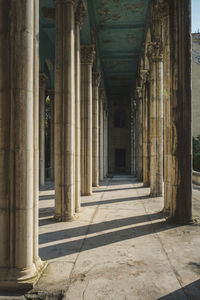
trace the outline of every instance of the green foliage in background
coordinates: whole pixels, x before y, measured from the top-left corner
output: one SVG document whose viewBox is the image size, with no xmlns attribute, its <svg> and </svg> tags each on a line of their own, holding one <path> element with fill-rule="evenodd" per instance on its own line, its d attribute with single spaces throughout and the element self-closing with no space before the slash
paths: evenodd
<svg viewBox="0 0 200 300">
<path fill-rule="evenodd" d="M 193 170 L 198 171 L 200 172 L 200 135 L 196 137 L 193 137 Z"/>
</svg>

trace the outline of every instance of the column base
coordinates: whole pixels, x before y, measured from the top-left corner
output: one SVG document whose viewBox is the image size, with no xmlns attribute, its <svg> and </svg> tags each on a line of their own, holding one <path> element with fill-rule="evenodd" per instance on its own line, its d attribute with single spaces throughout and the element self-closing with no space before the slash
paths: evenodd
<svg viewBox="0 0 200 300">
<path fill-rule="evenodd" d="M 165 207 L 161 210 L 161 214 L 162 212 L 167 218 L 170 214 L 170 209 L 169 208 L 165 208 Z"/>
<path fill-rule="evenodd" d="M 77 220 L 78 216 L 75 214 L 72 216 L 64 216 L 57 214 L 55 214 L 53 218 L 54 221 L 59 222 L 71 222 Z"/>
<path fill-rule="evenodd" d="M 34 288 L 34 287 L 48 263 L 47 262 L 43 262 L 40 260 L 38 260 L 37 263 L 26 269 L 10 269 L 6 268 L 0 269 L 0 290 L 4 290 L 15 291 L 23 290 L 26 291 Z"/>
<path fill-rule="evenodd" d="M 186 219 L 182 218 L 184 219 L 181 218 L 181 219 L 174 216 L 172 217 L 171 218 L 170 216 L 166 218 L 166 222 L 170 224 L 185 225 L 192 225 L 198 222 L 195 221 L 195 219 Z"/>
<path fill-rule="evenodd" d="M 92 184 L 92 187 L 99 187 L 99 184 Z"/>
<path fill-rule="evenodd" d="M 91 192 L 87 193 L 86 191 L 85 193 L 81 193 L 81 196 L 92 196 L 94 194 Z"/>
</svg>

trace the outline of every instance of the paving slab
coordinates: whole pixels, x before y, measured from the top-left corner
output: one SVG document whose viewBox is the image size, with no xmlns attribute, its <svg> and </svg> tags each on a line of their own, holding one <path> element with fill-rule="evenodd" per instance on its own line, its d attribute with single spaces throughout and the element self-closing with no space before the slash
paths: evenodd
<svg viewBox="0 0 200 300">
<path fill-rule="evenodd" d="M 82 206 L 81 211 L 75 222 L 59 223 L 53 221 L 55 194 L 51 183 L 40 191 L 40 257 L 44 260 L 48 261 L 48 265 L 34 289 L 26 295 L 26 299 L 38 299 L 51 300 L 55 299 L 72 300 L 161 300 L 200 300 L 200 226 L 198 222 L 193 225 L 183 226 L 168 224 L 161 212 L 163 207 L 163 198 L 149 198 L 150 189 L 144 187 L 133 178 L 129 176 L 115 176 L 105 181 L 98 188 L 94 188 L 92 197 L 82 197 Z M 193 199 L 194 215 L 197 220 L 200 216 L 200 188 L 194 186 Z M 18 300 L 25 299 L 23 295 L 15 298 L 1 298 L 0 299 Z"/>
</svg>

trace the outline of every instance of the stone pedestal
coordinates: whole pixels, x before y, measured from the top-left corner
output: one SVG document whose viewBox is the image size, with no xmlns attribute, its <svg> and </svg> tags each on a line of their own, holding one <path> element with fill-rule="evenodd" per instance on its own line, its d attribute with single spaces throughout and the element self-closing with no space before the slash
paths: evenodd
<svg viewBox="0 0 200 300">
<path fill-rule="evenodd" d="M 81 81 L 80 74 L 81 76 L 81 71 L 80 66 L 81 68 L 80 51 L 80 31 L 83 21 L 85 17 L 85 8 L 82 1 L 81 1 L 78 6 L 75 15 L 75 211 L 78 212 L 80 211 L 81 199 L 81 104 L 80 97 Z"/>
<path fill-rule="evenodd" d="M 100 73 L 101 72 L 93 72 L 93 93 L 92 98 L 93 96 L 92 117 L 92 122 L 93 126 L 92 135 L 92 185 L 96 188 L 99 184 L 99 86 L 101 78 Z"/>
<path fill-rule="evenodd" d="M 38 173 L 39 159 L 38 154 L 39 96 L 38 40 L 39 28 L 39 4 L 36 0 L 31 2 L 26 0 L 8 2 L 7 0 L 2 0 L 0 3 L 0 108 L 0 118 L 1 122 L 0 131 L 0 224 L 1 231 L 0 238 L 0 289 L 24 289 L 32 287 L 43 266 L 38 256 L 38 234 L 37 230 L 38 226 Z"/>
<path fill-rule="evenodd" d="M 172 157 L 171 162 L 171 183 L 172 189 L 170 205 L 170 218 L 176 222 L 185 223 L 189 223 L 192 218 L 192 183 L 191 176 L 192 172 L 191 145 L 191 33 L 191 12 L 190 1 L 185 0 L 181 1 L 175 0 L 170 2 L 170 47 L 171 57 L 170 61 L 171 95 L 170 111 L 171 127 L 171 138 L 172 142 L 171 153 Z"/>
<path fill-rule="evenodd" d="M 148 55 L 150 63 L 150 192 L 152 197 L 162 196 L 163 192 L 163 65 L 162 61 L 163 57 L 162 52 L 162 46 L 160 42 L 151 42 L 148 46 Z"/>
<path fill-rule="evenodd" d="M 75 205 L 74 201 L 75 189 L 74 175 L 75 147 L 75 79 L 74 73 L 75 67 L 74 47 L 75 48 L 74 36 L 75 32 L 74 27 L 74 9 L 75 1 L 71 0 L 55 0 L 56 18 L 56 43 L 55 82 L 55 167 L 55 219 L 59 221 L 69 221 L 73 219 L 75 212 Z"/>
<path fill-rule="evenodd" d="M 92 67 L 94 56 L 94 46 L 90 45 L 86 46 L 81 46 L 81 195 L 92 195 Z"/>
<path fill-rule="evenodd" d="M 48 81 L 48 77 L 43 73 L 40 73 L 39 84 L 39 180 L 40 186 L 43 186 L 45 183 L 45 110 L 46 92 L 46 86 Z"/>
</svg>

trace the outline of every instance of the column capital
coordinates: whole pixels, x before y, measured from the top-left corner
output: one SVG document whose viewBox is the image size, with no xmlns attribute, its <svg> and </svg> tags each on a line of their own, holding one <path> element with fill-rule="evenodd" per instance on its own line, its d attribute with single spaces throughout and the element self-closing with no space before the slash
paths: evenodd
<svg viewBox="0 0 200 300">
<path fill-rule="evenodd" d="M 137 87 L 136 90 L 136 97 L 138 100 L 139 101 L 143 100 L 142 99 L 142 87 Z"/>
<path fill-rule="evenodd" d="M 160 20 L 165 17 L 169 16 L 169 0 L 155 0 L 155 1 L 153 5 L 153 19 L 158 19 Z"/>
<path fill-rule="evenodd" d="M 39 86 L 42 87 L 47 85 L 48 79 L 48 78 L 45 73 L 40 72 L 39 77 Z"/>
<path fill-rule="evenodd" d="M 150 42 L 148 45 L 147 54 L 150 62 L 151 61 L 162 61 L 163 59 L 163 46 L 161 41 L 158 41 L 154 42 Z"/>
<path fill-rule="evenodd" d="M 95 49 L 94 45 L 85 45 L 83 46 L 82 44 L 81 49 L 81 63 L 84 64 L 93 64 L 95 53 Z"/>
<path fill-rule="evenodd" d="M 150 72 L 151 71 L 147 70 L 146 75 L 146 84 L 150 82 Z"/>
<path fill-rule="evenodd" d="M 82 27 L 84 20 L 86 16 L 86 9 L 84 4 L 83 1 L 80 1 L 77 6 L 77 8 L 75 14 L 75 20 L 76 24 L 78 24 L 80 28 Z"/>
<path fill-rule="evenodd" d="M 95 72 L 93 72 L 92 75 L 92 82 L 93 86 L 99 87 L 101 80 L 101 72 L 99 71 Z"/>
<path fill-rule="evenodd" d="M 147 80 L 147 76 L 148 70 L 142 69 L 144 70 L 140 70 L 140 76 L 139 74 L 140 80 L 140 86 L 144 86 L 142 85 L 146 84 Z"/>
</svg>

